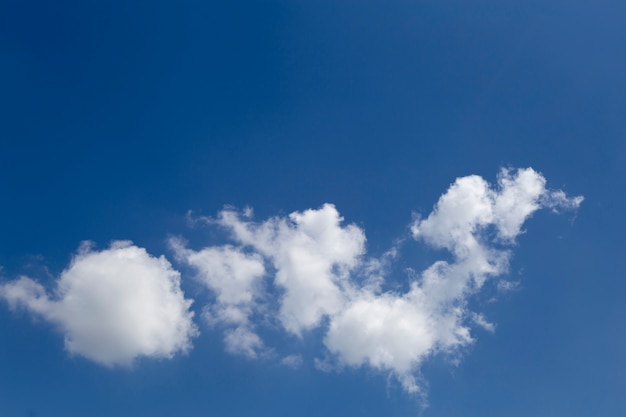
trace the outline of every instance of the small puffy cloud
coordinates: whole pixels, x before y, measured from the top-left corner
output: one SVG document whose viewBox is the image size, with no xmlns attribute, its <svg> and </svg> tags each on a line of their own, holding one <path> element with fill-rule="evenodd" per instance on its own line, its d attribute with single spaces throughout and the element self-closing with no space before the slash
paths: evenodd
<svg viewBox="0 0 626 417">
<path fill-rule="evenodd" d="M 224 339 L 227 352 L 244 356 L 252 359 L 258 357 L 264 346 L 262 341 L 258 335 L 244 326 L 239 326 L 237 327 L 226 331 Z"/>
<path fill-rule="evenodd" d="M 126 242 L 113 242 L 109 249 L 95 252 L 85 245 L 74 258 L 68 268 L 62 272 L 53 292 L 49 295 L 42 285 L 27 277 L 22 277 L 0 287 L 0 296 L 6 300 L 13 309 L 22 308 L 56 325 L 64 335 L 66 350 L 72 354 L 80 355 L 106 366 L 130 365 L 136 357 L 152 357 L 169 358 L 177 353 L 188 351 L 191 347 L 191 339 L 199 333 L 192 320 L 194 314 L 189 309 L 192 301 L 185 298 L 180 286 L 180 275 L 163 256 L 154 258 L 143 249 Z"/>
<path fill-rule="evenodd" d="M 438 352 L 451 352 L 472 342 L 469 329 L 464 323 L 465 311 L 461 303 L 455 303 L 432 296 L 427 289 L 417 282 L 413 282 L 409 291 L 403 294 L 390 292 L 384 293 L 377 293 L 365 290 L 351 300 L 343 311 L 331 317 L 328 331 L 324 340 L 325 345 L 341 364 L 356 367 L 366 365 L 382 371 L 390 371 L 397 377 L 406 391 L 412 393 L 420 393 L 416 375 L 422 362 L 431 355 Z M 442 275 L 437 279 L 446 280 Z"/>
<path fill-rule="evenodd" d="M 433 211 L 425 220 L 418 219 L 411 227 L 414 237 L 423 239 L 434 246 L 448 249 L 459 256 L 475 247 L 478 234 L 489 226 L 494 226 L 500 239 L 510 241 L 520 234 L 523 222 L 540 208 L 560 209 L 575 209 L 583 202 L 583 196 L 568 198 L 562 190 L 552 191 L 545 188 L 546 181 L 543 176 L 531 168 L 514 170 L 503 169 L 498 176 L 498 186 L 494 189 L 482 178 L 475 175 L 458 178 L 444 195 L 440 198 Z"/>
<path fill-rule="evenodd" d="M 229 245 L 218 247 L 210 247 L 197 251 L 186 248 L 184 243 L 179 239 L 170 239 L 170 244 L 178 259 L 193 267 L 196 271 L 196 279 L 215 295 L 215 301 L 205 306 L 203 316 L 210 325 L 221 325 L 227 328 L 224 339 L 226 348 L 229 352 L 253 358 L 263 349 L 263 343 L 259 336 L 253 331 L 253 325 L 250 320 L 250 316 L 259 312 L 259 300 L 263 294 L 262 279 L 265 274 L 265 269 L 262 257 L 257 254 L 246 254 L 240 249 Z"/>
<path fill-rule="evenodd" d="M 397 296 L 393 294 L 366 294 L 360 298 L 354 299 L 346 309 L 332 319 L 324 342 L 330 351 L 339 355 L 346 364 L 356 366 L 366 363 L 375 368 L 391 368 L 403 373 L 410 371 L 414 363 L 431 350 L 435 336 L 433 332 L 434 328 L 418 303 L 413 303 L 406 297 Z"/>
<path fill-rule="evenodd" d="M 177 239 L 170 239 L 170 245 L 175 252 L 178 259 L 193 267 L 197 272 L 196 279 L 214 293 L 216 300 L 214 311 L 216 319 L 227 323 L 240 324 L 246 323 L 253 307 L 262 289 L 261 279 L 265 273 L 265 268 L 261 256 L 257 254 L 245 254 L 239 249 L 229 246 L 206 248 L 200 251 L 194 251 L 185 247 L 183 242 Z"/>
<path fill-rule="evenodd" d="M 324 316 L 335 314 L 343 309 L 346 301 L 345 287 L 349 284 L 349 273 L 360 264 L 360 256 L 364 253 L 365 236 L 362 230 L 355 225 L 342 226 L 343 219 L 333 204 L 326 204 L 320 208 L 291 213 L 288 218 L 274 217 L 259 224 L 240 217 L 236 211 L 228 210 L 220 212 L 218 223 L 231 230 L 234 239 L 269 259 L 276 269 L 274 282 L 283 292 L 280 302 L 279 319 L 286 330 L 299 336 L 302 331 L 318 326 Z"/>
<path fill-rule="evenodd" d="M 518 170 L 514 173 L 505 169 L 501 171 L 498 177 L 498 189 L 489 191 L 492 202 L 492 222 L 496 225 L 499 236 L 503 239 L 514 239 L 520 232 L 522 225 L 528 217 L 542 206 L 543 201 L 551 200 L 554 194 L 545 189 L 546 180 L 532 168 Z M 570 199 L 566 199 L 569 205 Z"/>
</svg>

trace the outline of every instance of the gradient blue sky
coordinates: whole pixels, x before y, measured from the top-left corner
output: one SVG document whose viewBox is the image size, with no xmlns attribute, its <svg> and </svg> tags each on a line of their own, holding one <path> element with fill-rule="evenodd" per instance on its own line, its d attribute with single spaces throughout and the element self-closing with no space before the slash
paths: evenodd
<svg viewBox="0 0 626 417">
<path fill-rule="evenodd" d="M 464 349 L 458 365 L 443 355 L 430 356 L 421 368 L 429 404 L 424 417 L 569 417 L 626 415 L 626 327 L 625 185 L 626 169 L 626 3 L 618 1 L 578 2 L 534 1 L 348 1 L 122 2 L 36 1 L 0 2 L 0 278 L 5 284 L 25 274 L 50 289 L 85 239 L 104 249 L 113 240 L 131 240 L 154 256 L 164 254 L 182 274 L 182 290 L 193 300 L 199 332 L 189 353 L 168 359 L 139 358 L 132 368 L 107 368 L 64 350 L 63 335 L 42 318 L 0 304 L 0 416 L 103 416 L 415 416 L 424 405 L 385 374 L 366 367 L 323 373 L 312 362 L 324 349 L 318 329 L 299 339 L 270 332 L 264 336 L 274 345 L 303 355 L 303 364 L 295 370 L 271 360 L 252 360 L 225 352 L 221 333 L 203 323 L 199 312 L 207 297 L 188 277 L 189 269 L 177 262 L 167 238 L 182 235 L 195 249 L 226 241 L 218 227 L 191 225 L 188 216 L 214 216 L 226 206 L 253 207 L 257 221 L 333 203 L 348 224 L 354 223 L 366 232 L 368 254 L 379 257 L 399 239 L 408 237 L 413 211 L 426 216 L 454 179 L 475 173 L 494 183 L 501 167 L 532 167 L 544 175 L 550 188 L 586 197 L 579 210 L 555 215 L 544 209 L 529 219 L 514 248 L 507 278 L 521 284 L 492 303 L 487 295 L 471 298 L 470 305 L 497 325 L 494 333 L 474 328 L 475 342 Z M 441 255 L 417 241 L 404 245 L 388 279 L 406 283 L 406 267 L 421 271 Z"/>
</svg>

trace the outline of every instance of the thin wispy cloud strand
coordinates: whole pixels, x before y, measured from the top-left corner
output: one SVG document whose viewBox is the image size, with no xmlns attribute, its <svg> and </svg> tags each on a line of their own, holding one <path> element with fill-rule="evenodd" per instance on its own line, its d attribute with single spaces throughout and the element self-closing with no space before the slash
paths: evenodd
<svg viewBox="0 0 626 417">
<path fill-rule="evenodd" d="M 512 250 L 527 218 L 543 207 L 555 211 L 576 209 L 584 198 L 567 196 L 563 191 L 546 189 L 546 179 L 532 168 L 501 171 L 495 186 L 475 175 L 458 178 L 441 197 L 427 216 L 416 215 L 408 227 L 413 240 L 450 253 L 446 260 L 438 260 L 421 272 L 407 274 L 405 290 L 391 290 L 389 267 L 399 256 L 396 247 L 379 257 L 367 256 L 365 231 L 355 224 L 346 224 L 334 204 L 255 222 L 252 210 L 223 209 L 215 218 L 203 218 L 209 226 L 227 230 L 230 244 L 192 249 L 183 238 L 168 239 L 177 263 L 188 268 L 191 277 L 210 294 L 201 306 L 205 324 L 222 332 L 226 351 L 252 359 L 275 357 L 284 347 L 267 345 L 263 335 L 267 330 L 282 332 L 285 338 L 300 338 L 317 328 L 324 349 L 314 359 L 318 367 L 325 370 L 367 367 L 393 376 L 409 394 L 425 395 L 420 370 L 425 360 L 440 353 L 458 358 L 465 348 L 476 340 L 471 330 L 476 326 L 493 333 L 497 327 L 480 312 L 468 309 L 468 302 L 491 279 L 507 273 Z M 99 252 L 83 247 L 60 277 L 52 295 L 34 280 L 24 277 L 0 287 L 0 293 L 13 309 L 20 307 L 57 325 L 64 335 L 66 350 L 105 365 L 128 364 L 138 357 L 168 357 L 190 349 L 192 340 L 198 333 L 188 301 L 180 289 L 180 275 L 164 257 L 157 258 L 127 242 L 116 242 L 108 249 Z M 304 359 L 300 352 L 286 352 L 278 362 L 295 369 L 302 366 Z"/>
<path fill-rule="evenodd" d="M 25 276 L 0 287 L 0 295 L 7 300 L 12 309 L 23 309 L 55 325 L 64 334 L 65 348 L 69 353 L 82 356 L 106 366 L 122 365 L 129 366 L 137 357 L 167 358 L 190 349 L 192 339 L 198 332 L 190 307 L 192 301 L 185 298 L 180 288 L 180 275 L 164 257 L 154 258 L 143 249 L 124 241 L 113 242 L 109 249 L 94 251 L 86 243 L 78 252 L 67 269 L 62 272 L 53 291 L 49 294 L 42 285 Z"/>
</svg>

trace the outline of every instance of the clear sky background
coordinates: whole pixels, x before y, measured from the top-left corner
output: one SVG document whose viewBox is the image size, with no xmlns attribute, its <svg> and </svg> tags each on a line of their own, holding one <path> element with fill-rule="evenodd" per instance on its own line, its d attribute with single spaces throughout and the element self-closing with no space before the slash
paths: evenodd
<svg viewBox="0 0 626 417">
<path fill-rule="evenodd" d="M 345 1 L 125 2 L 35 1 L 0 1 L 0 275 L 5 301 L 0 301 L 0 416 L 74 417 L 179 416 L 386 416 L 473 417 L 573 417 L 626 415 L 626 302 L 625 180 L 626 176 L 626 6 L 623 1 Z M 410 394 L 392 367 L 345 366 L 348 356 L 329 353 L 327 331 L 344 310 L 335 310 L 298 337 L 276 315 L 284 289 L 271 286 L 281 272 L 282 249 L 259 240 L 245 242 L 224 224 L 215 224 L 225 206 L 238 210 L 237 224 L 259 225 L 271 218 L 284 220 L 291 212 L 323 213 L 323 204 L 332 203 L 343 220 L 339 230 L 360 230 L 366 238 L 358 259 L 383 260 L 391 247 L 398 253 L 384 268 L 385 284 L 377 296 L 405 294 L 411 281 L 438 259 L 455 262 L 446 249 L 414 234 L 437 202 L 457 178 L 474 174 L 495 185 L 501 168 L 533 168 L 547 180 L 547 188 L 585 197 L 579 209 L 542 210 L 529 217 L 514 241 L 504 242 L 493 223 L 480 240 L 512 253 L 508 265 L 455 303 L 463 309 L 459 324 L 469 329 L 473 340 L 445 352 L 434 345 L 411 370 L 423 395 Z M 35 297 L 11 309 L 7 291 L 23 275 L 42 285 L 53 304 L 63 298 L 55 287 L 74 258 L 107 253 L 110 241 L 129 240 L 147 252 L 139 257 L 149 263 L 163 254 L 181 275 L 180 288 L 195 314 L 190 329 L 187 350 L 177 345 L 158 358 L 139 354 L 130 365 L 107 365 L 67 347 L 68 323 L 82 315 L 35 311 Z M 255 358 L 226 351 L 222 325 L 209 326 L 202 308 L 217 301 L 187 257 L 191 252 L 226 244 L 247 260 L 264 262 L 269 314 L 254 309 L 254 328 L 269 350 Z M 85 240 L 95 242 L 91 253 L 76 255 Z M 340 275 L 343 259 L 324 273 Z M 187 249 L 175 248 L 172 237 L 184 240 Z M 254 209 L 253 221 L 242 215 L 246 206 Z M 495 326 L 479 325 L 473 312 Z M 314 361 L 332 359 L 326 370 Z M 87 329 L 100 328 L 86 317 Z"/>
</svg>

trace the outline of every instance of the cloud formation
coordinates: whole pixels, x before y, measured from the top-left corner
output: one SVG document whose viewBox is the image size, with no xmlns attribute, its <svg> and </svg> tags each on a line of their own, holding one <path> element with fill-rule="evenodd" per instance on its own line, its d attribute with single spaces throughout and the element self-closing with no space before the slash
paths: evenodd
<svg viewBox="0 0 626 417">
<path fill-rule="evenodd" d="M 395 247 L 378 258 L 366 255 L 366 233 L 354 224 L 346 224 L 333 204 L 254 222 L 252 210 L 225 209 L 215 218 L 203 218 L 209 225 L 221 227 L 229 233 L 231 244 L 193 249 L 180 237 L 168 240 L 178 262 L 191 268 L 197 281 L 211 294 L 201 314 L 209 325 L 223 330 L 226 351 L 249 358 L 280 357 L 263 339 L 264 329 L 281 330 L 301 341 L 304 334 L 318 328 L 325 351 L 314 360 L 319 369 L 330 370 L 339 367 L 368 367 L 394 376 L 408 393 L 424 395 L 419 372 L 424 361 L 437 353 L 456 357 L 473 342 L 472 327 L 494 332 L 496 327 L 482 313 L 469 310 L 469 299 L 481 290 L 488 280 L 508 272 L 510 255 L 525 222 L 535 211 L 545 208 L 555 211 L 576 209 L 584 198 L 567 196 L 563 191 L 546 189 L 546 179 L 532 168 L 500 171 L 495 186 L 475 175 L 458 178 L 439 199 L 428 217 L 416 216 L 410 226 L 411 237 L 418 242 L 449 252 L 446 260 L 438 260 L 421 272 L 407 275 L 406 290 L 389 289 L 389 269 L 401 252 Z M 31 278 L 23 277 L 0 287 L 0 295 L 14 308 L 21 307 L 57 325 L 65 336 L 65 349 L 105 365 L 130 364 L 136 356 L 168 357 L 191 348 L 191 339 L 198 333 L 190 307 L 180 288 L 180 275 L 164 257 L 156 258 L 128 242 L 115 242 L 109 249 L 98 252 L 84 247 L 62 274 L 52 295 Z M 302 365 L 303 356 L 293 353 L 282 356 L 281 363 L 294 369 Z M 500 280 L 496 285 L 501 291 L 512 291 L 519 284 Z"/>
<path fill-rule="evenodd" d="M 180 275 L 163 256 L 157 258 L 150 255 L 143 249 L 124 241 L 113 242 L 109 249 L 94 251 L 86 245 L 76 254 L 68 268 L 63 271 L 52 294 L 48 294 L 42 285 L 25 276 L 0 286 L 0 296 L 6 300 L 12 309 L 22 308 L 54 324 L 64 334 L 66 350 L 72 354 L 80 355 L 106 366 L 130 365 L 136 357 L 156 357 L 169 358 L 179 352 L 187 352 L 191 347 L 191 339 L 199 333 L 192 320 L 194 314 L 190 310 L 191 300 L 185 299 L 180 287 Z"/>
<path fill-rule="evenodd" d="M 352 366 L 367 365 L 394 373 L 408 392 L 416 393 L 420 391 L 416 377 L 420 364 L 431 355 L 438 352 L 454 353 L 460 348 L 473 342 L 469 326 L 471 322 L 492 332 L 495 328 L 483 315 L 469 311 L 467 307 L 468 297 L 479 291 L 487 279 L 506 273 L 509 263 L 510 247 L 518 235 L 525 220 L 537 210 L 544 207 L 572 209 L 578 207 L 583 197 L 567 198 L 562 191 L 548 191 L 545 186 L 545 179 L 531 168 L 514 171 L 502 170 L 498 177 L 498 186 L 492 187 L 483 178 L 474 175 L 457 179 L 441 197 L 427 218 L 415 220 L 411 227 L 413 237 L 437 248 L 447 249 L 453 255 L 453 262 L 437 261 L 411 282 L 409 290 L 402 294 L 391 292 L 383 293 L 367 290 L 357 291 L 344 310 L 332 317 L 325 341 L 326 346 L 342 362 Z"/>
<path fill-rule="evenodd" d="M 233 210 L 223 210 L 216 220 L 209 220 L 228 229 L 239 246 L 207 247 L 199 251 L 188 249 L 180 239 L 171 239 L 170 244 L 178 259 L 193 267 L 196 271 L 198 280 L 215 296 L 215 302 L 206 306 L 204 315 L 211 324 L 219 324 L 227 328 L 224 340 L 228 351 L 250 357 L 256 357 L 264 351 L 264 344 L 256 332 L 250 318 L 254 314 L 268 316 L 269 312 L 260 303 L 266 296 L 262 280 L 266 272 L 264 264 L 269 263 L 275 272 L 272 283 L 280 293 L 276 318 L 289 333 L 299 336 L 305 331 L 319 326 L 322 319 L 343 309 L 347 299 L 350 271 L 360 265 L 360 255 L 364 253 L 365 236 L 361 229 L 353 225 L 341 226 L 342 219 L 333 204 L 326 204 L 319 209 L 292 213 L 287 218 L 275 217 L 258 224 L 250 220 L 252 214 L 250 209 L 241 214 Z"/>
<path fill-rule="evenodd" d="M 311 209 L 292 213 L 286 218 L 275 217 L 258 224 L 242 218 L 233 210 L 225 210 L 220 213 L 217 223 L 229 229 L 237 242 L 253 250 L 267 258 L 275 268 L 274 284 L 283 291 L 280 301 L 279 319 L 286 330 L 296 335 L 318 326 L 323 317 L 335 314 L 343 309 L 345 304 L 349 285 L 350 272 L 360 265 L 360 257 L 365 251 L 365 236 L 363 231 L 355 225 L 341 226 L 343 219 L 333 204 L 325 204 L 318 210 Z"/>
<path fill-rule="evenodd" d="M 252 282 L 266 274 L 279 291 L 277 319 L 286 331 L 297 336 L 321 326 L 325 333 L 323 343 L 327 350 L 326 359 L 317 361 L 325 368 L 334 366 L 369 367 L 394 374 L 407 392 L 420 394 L 419 369 L 424 360 L 437 353 L 458 354 L 463 347 L 472 343 L 471 326 L 477 326 L 493 333 L 496 327 L 481 314 L 467 309 L 468 298 L 478 292 L 488 279 L 507 273 L 510 251 L 526 220 L 538 209 L 575 209 L 582 201 L 582 197 L 569 198 L 561 191 L 549 191 L 542 175 L 530 168 L 516 170 L 501 170 L 495 187 L 476 175 L 458 178 L 440 198 L 433 210 L 426 218 L 417 218 L 411 225 L 411 237 L 432 247 L 448 250 L 452 256 L 452 261 L 438 261 L 410 280 L 407 292 L 384 291 L 385 265 L 394 259 L 394 249 L 379 259 L 365 257 L 365 232 L 354 224 L 342 225 L 343 219 L 333 204 L 290 214 L 286 217 L 274 217 L 259 223 L 252 221 L 250 211 L 240 214 L 230 209 L 220 212 L 217 218 L 209 221 L 228 229 L 236 245 L 219 248 L 206 248 L 199 252 L 178 248 L 177 253 L 199 269 L 208 287 L 216 294 L 217 301 L 211 309 L 223 310 L 234 306 L 222 299 L 223 287 L 237 285 L 246 299 L 237 303 L 245 328 L 250 329 L 248 319 L 255 297 Z M 255 332 L 253 337 L 247 334 L 240 336 L 240 351 L 263 345 Z M 235 258 L 245 273 L 237 271 L 232 264 Z M 271 266 L 272 274 L 262 267 L 264 263 Z M 204 269 L 198 261 L 204 259 Z M 248 278 L 236 278 L 242 273 Z"/>
<path fill-rule="evenodd" d="M 172 238 L 169 242 L 176 255 L 177 259 L 194 268 L 196 272 L 196 279 L 214 295 L 214 302 L 204 307 L 203 316 L 211 326 L 221 326 L 227 328 L 224 339 L 227 351 L 255 359 L 262 351 L 264 346 L 259 336 L 255 333 L 251 315 L 258 313 L 260 306 L 259 301 L 263 294 L 262 279 L 265 274 L 263 258 L 257 254 L 246 254 L 240 249 L 229 245 L 218 247 L 209 247 L 198 251 L 194 251 L 185 247 L 185 242 L 180 239 Z"/>
</svg>

